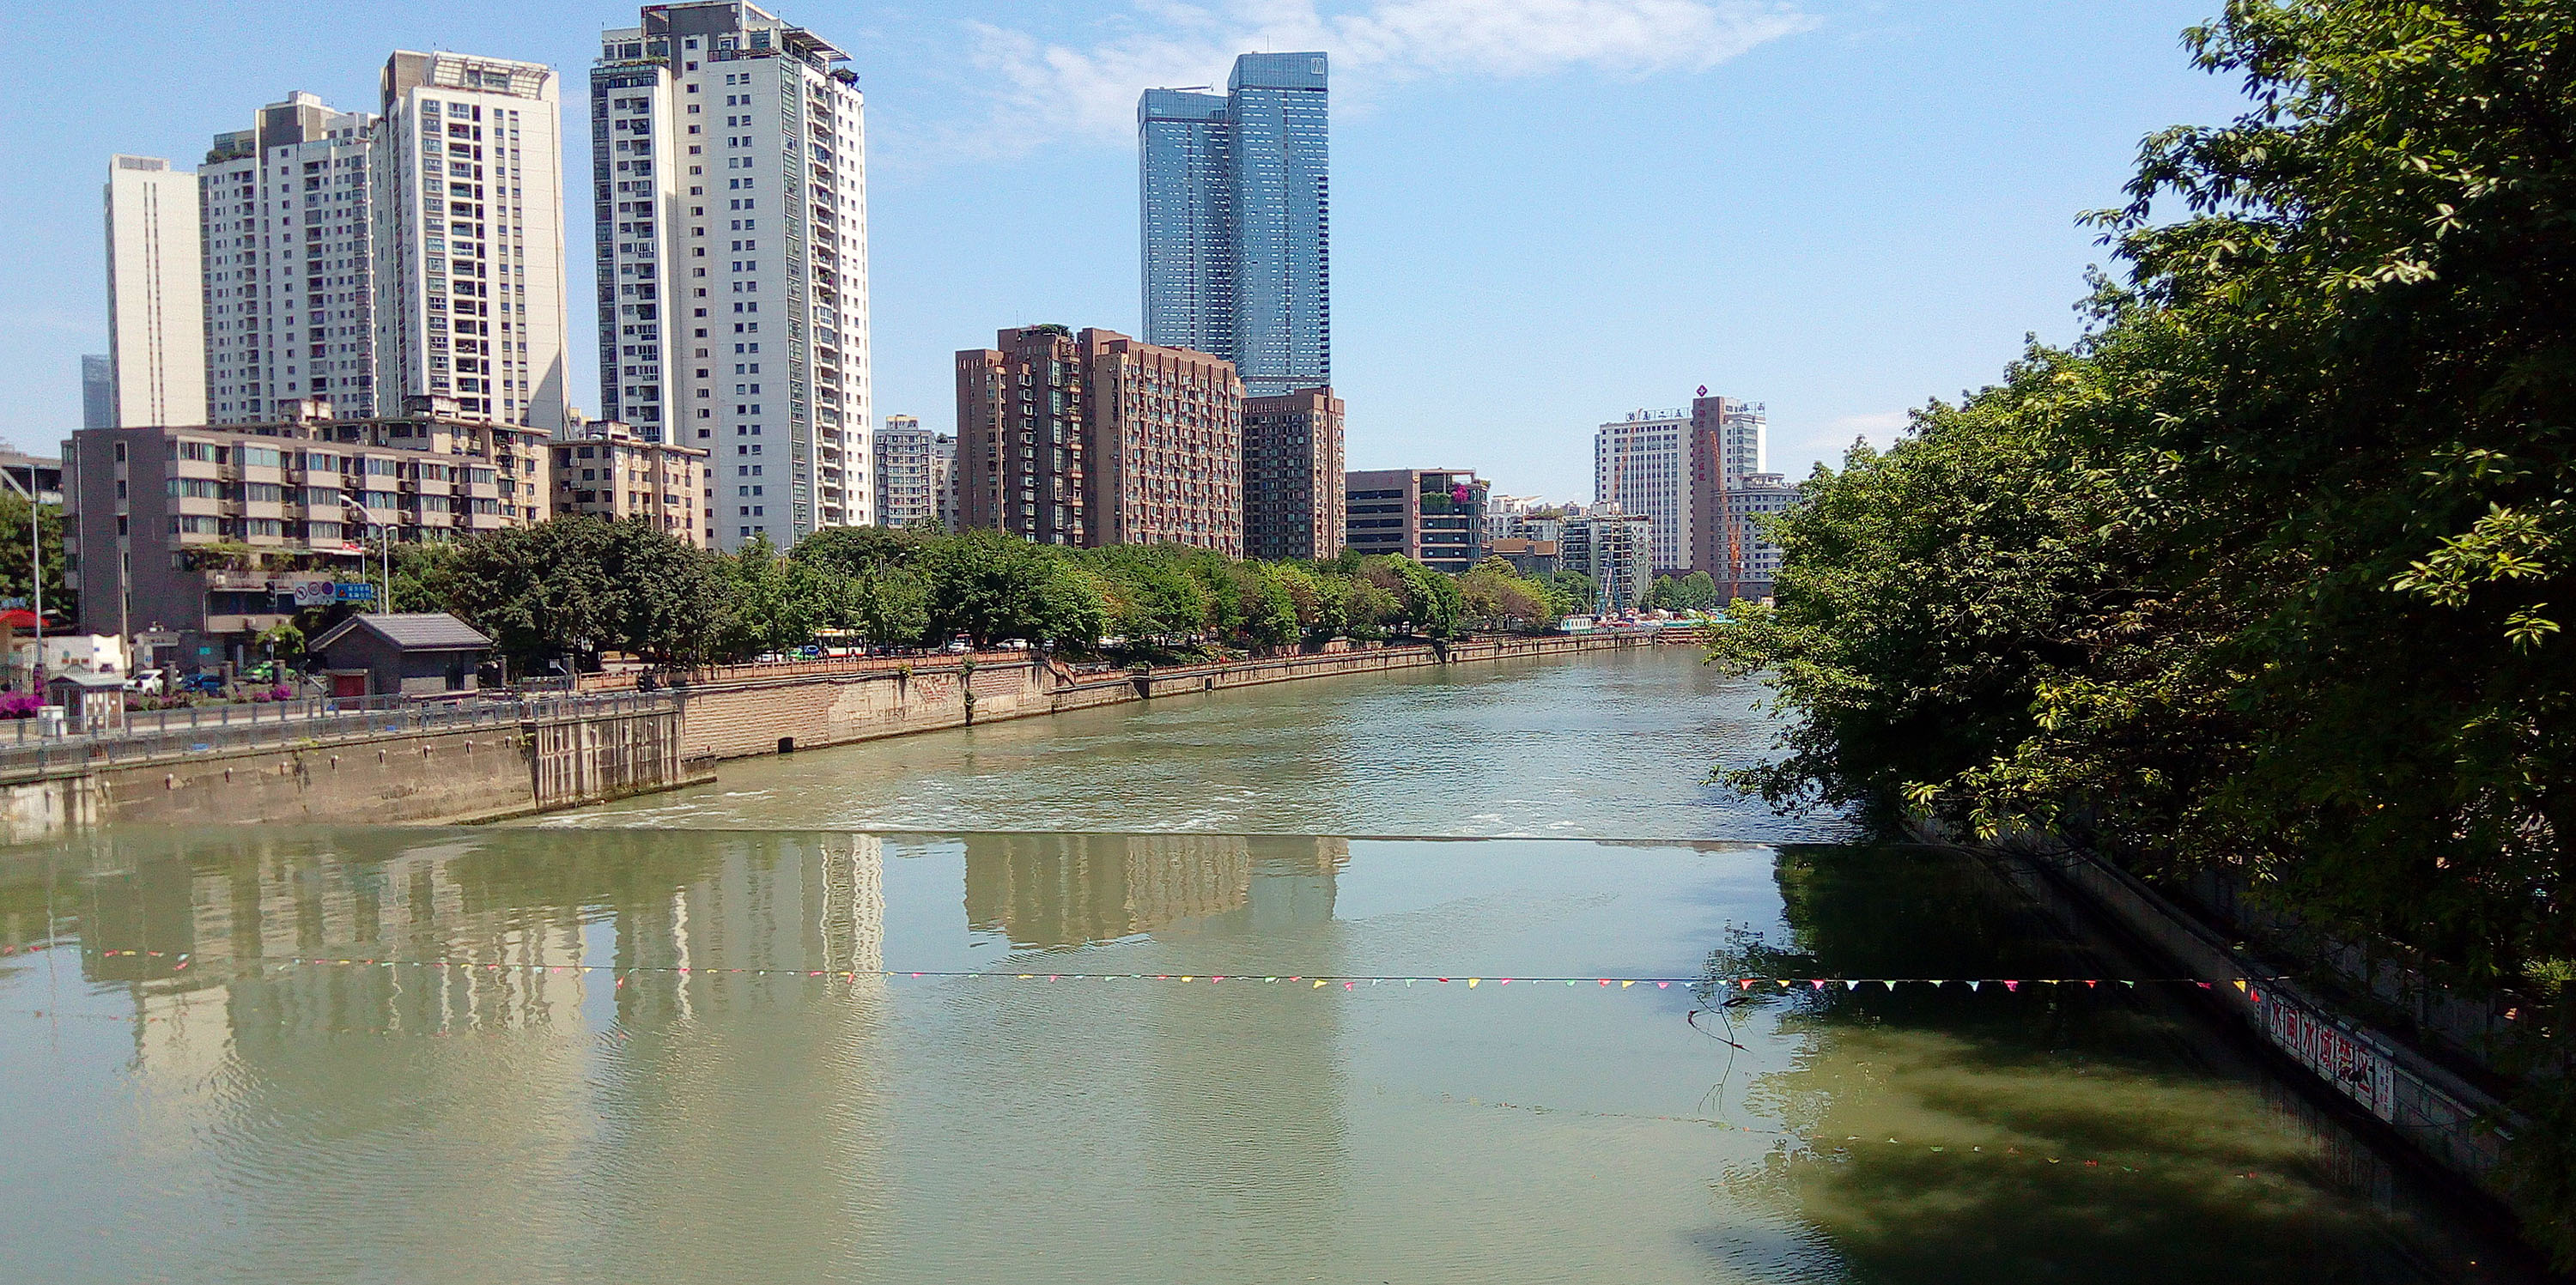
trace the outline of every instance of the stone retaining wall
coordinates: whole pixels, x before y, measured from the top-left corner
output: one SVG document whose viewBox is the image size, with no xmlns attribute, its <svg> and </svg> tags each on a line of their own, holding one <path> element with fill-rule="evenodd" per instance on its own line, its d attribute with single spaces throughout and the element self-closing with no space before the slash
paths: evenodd
<svg viewBox="0 0 2576 1285">
<path fill-rule="evenodd" d="M 691 687 L 685 694 L 684 757 L 725 759 L 812 748 L 963 726 L 970 722 L 957 667 L 926 666 L 917 672 L 836 673 Z M 1454 644 L 1443 653 L 1432 646 L 1402 646 L 1073 677 L 1036 658 L 979 664 L 972 670 L 973 722 L 984 723 L 1175 695 L 1333 676 L 1614 650 L 1646 645 L 1650 640 L 1629 634 L 1477 641 Z"/>
<path fill-rule="evenodd" d="M 296 747 L 222 751 L 68 770 L 57 776 L 0 787 L 0 844 L 42 841 L 79 828 L 111 824 L 174 825 L 451 823 L 484 820 L 602 801 L 713 778 L 681 757 L 678 709 L 542 719 L 455 731 L 385 734 Z"/>
</svg>

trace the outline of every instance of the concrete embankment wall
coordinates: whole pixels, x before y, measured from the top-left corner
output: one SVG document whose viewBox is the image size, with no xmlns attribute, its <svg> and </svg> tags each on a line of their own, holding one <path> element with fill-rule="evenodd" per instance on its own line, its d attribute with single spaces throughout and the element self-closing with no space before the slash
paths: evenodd
<svg viewBox="0 0 2576 1285">
<path fill-rule="evenodd" d="M 971 722 L 978 724 L 1165 697 L 1325 677 L 1575 654 L 1651 645 L 1633 634 L 1465 641 L 1441 651 L 1429 646 L 1386 647 L 1077 678 L 1038 659 L 979 664 L 969 673 L 952 668 L 804 675 L 772 680 L 695 686 L 686 691 L 682 754 L 688 758 L 736 758 L 966 726 L 970 721 L 966 691 L 973 691 Z"/>
<path fill-rule="evenodd" d="M 1653 645 L 1648 637 L 1599 636 L 1471 641 L 1441 649 L 1425 646 L 1386 647 L 1153 671 L 1080 676 L 1034 657 L 959 666 L 765 674 L 690 688 L 649 709 L 597 708 L 463 729 L 396 731 L 291 745 L 184 753 L 119 762 L 72 763 L 37 780 L 0 786 L 0 843 L 36 842 L 70 830 L 106 824 L 458 823 L 543 812 L 713 780 L 712 761 L 839 744 L 1186 694 L 1334 676 L 1554 656 Z"/>
<path fill-rule="evenodd" d="M 93 767 L 0 787 L 0 843 L 30 842 L 97 825 L 373 824 L 474 821 L 575 806 L 712 778 L 702 765 L 687 764 L 680 755 L 680 711 L 664 709 L 543 719 L 460 730 L 386 734 L 290 747 L 211 752 Z"/>
<path fill-rule="evenodd" d="M 2027 836 L 1986 852 L 2025 884 L 2037 881 L 2068 895 L 2160 961 L 2208 985 L 2207 995 L 2219 1009 L 2245 1025 L 2253 1037 L 2359 1113 L 2377 1120 L 2433 1167 L 2480 1190 L 2500 1195 L 2498 1183 L 2506 1137 L 2493 1127 L 2504 1115 L 2498 1099 L 2395 1036 L 2354 1017 L 2329 996 L 2299 981 L 2101 856 L 2046 839 Z"/>
</svg>

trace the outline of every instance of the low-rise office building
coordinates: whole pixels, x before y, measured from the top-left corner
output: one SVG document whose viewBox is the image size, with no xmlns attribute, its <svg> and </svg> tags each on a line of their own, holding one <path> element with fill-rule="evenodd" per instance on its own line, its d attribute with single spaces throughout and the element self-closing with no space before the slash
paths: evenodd
<svg viewBox="0 0 2576 1285">
<path fill-rule="evenodd" d="M 554 512 L 591 515 L 610 520 L 642 518 L 690 544 L 709 548 L 714 521 L 708 450 L 641 439 L 627 423 L 594 420 L 571 427 L 553 441 Z"/>
<path fill-rule="evenodd" d="M 263 424 L 115 428 L 79 431 L 66 447 L 67 575 L 79 594 L 84 629 L 148 641 L 148 664 L 191 670 L 245 662 L 259 654 L 255 638 L 321 597 L 334 582 L 364 580 L 370 540 L 419 542 L 455 539 L 548 518 L 547 434 L 533 428 L 458 416 L 451 398 L 418 397 L 396 418 L 333 419 L 328 402 L 307 398 L 288 421 Z"/>
<path fill-rule="evenodd" d="M 1484 515 L 1491 485 L 1468 470 L 1396 469 L 1346 473 L 1346 547 L 1363 554 L 1401 555 L 1448 574 L 1464 574 L 1484 555 Z"/>
</svg>

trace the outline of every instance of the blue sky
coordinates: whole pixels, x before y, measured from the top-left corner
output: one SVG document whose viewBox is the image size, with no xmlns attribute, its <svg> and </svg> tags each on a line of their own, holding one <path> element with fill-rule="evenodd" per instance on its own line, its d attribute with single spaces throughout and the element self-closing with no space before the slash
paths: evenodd
<svg viewBox="0 0 2576 1285">
<path fill-rule="evenodd" d="M 1475 467 L 1508 493 L 1588 498 L 1592 427 L 1636 407 L 1682 406 L 1698 385 L 1769 404 L 1774 467 L 1800 474 L 1862 433 L 1885 442 L 1910 406 L 1989 382 L 2029 335 L 2071 339 L 2084 268 L 2102 253 L 2074 216 L 2115 202 L 2141 136 L 2168 124 L 2222 120 L 2236 111 L 2236 87 L 2189 68 L 2177 39 L 2221 0 L 1738 1 L 1734 0 L 1046 0 L 938 5 L 782 0 L 770 7 L 849 48 L 867 96 L 877 411 L 952 422 L 951 354 L 1027 322 L 1138 327 L 1133 99 L 1148 84 L 1220 83 L 1234 52 L 1322 46 L 1335 60 L 1335 371 L 1349 408 L 1351 467 Z M 392 48 L 448 48 L 553 63 L 578 130 L 597 30 L 636 22 L 635 4 L 450 3 L 340 3 L 315 27 L 309 5 L 121 4 L 87 26 L 31 4 L 0 12 L 0 337 L 11 357 L 0 439 L 48 450 L 79 422 L 78 356 L 106 342 L 99 189 L 110 153 L 161 155 L 192 167 L 215 132 L 246 127 L 257 106 L 306 89 L 345 109 L 373 108 L 377 70 Z M 591 316 L 575 308 L 570 363 L 577 405 L 597 407 Z M 572 300 L 589 298 L 588 216 L 577 206 L 566 229 Z M 586 149 L 566 152 L 567 191 L 585 190 Z"/>
</svg>

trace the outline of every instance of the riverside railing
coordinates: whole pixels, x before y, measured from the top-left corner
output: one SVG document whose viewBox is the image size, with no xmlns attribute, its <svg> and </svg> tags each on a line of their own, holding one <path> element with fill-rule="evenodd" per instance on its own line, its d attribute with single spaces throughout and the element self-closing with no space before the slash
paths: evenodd
<svg viewBox="0 0 2576 1285">
<path fill-rule="evenodd" d="M 450 733 L 564 719 L 612 717 L 677 709 L 680 693 L 627 693 L 424 701 L 397 697 L 323 699 L 131 713 L 126 728 L 47 737 L 21 720 L 16 740 L 0 738 L 0 781 L 18 781 L 107 766 L 263 749 L 297 748 L 410 735 Z"/>
</svg>

